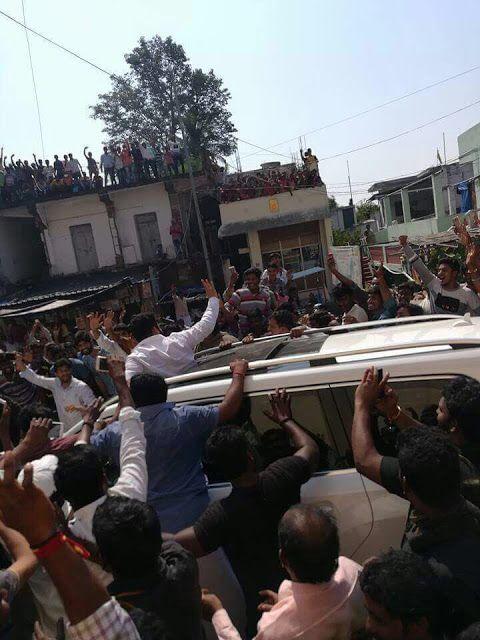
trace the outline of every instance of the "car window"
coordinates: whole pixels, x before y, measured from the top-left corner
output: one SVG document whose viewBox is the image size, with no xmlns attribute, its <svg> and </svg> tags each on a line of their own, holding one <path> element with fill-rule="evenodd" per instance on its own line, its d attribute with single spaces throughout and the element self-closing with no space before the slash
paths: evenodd
<svg viewBox="0 0 480 640">
<path fill-rule="evenodd" d="M 318 471 L 323 471 L 351 467 L 349 443 L 344 434 L 342 422 L 334 405 L 330 388 L 291 392 L 293 417 L 302 427 L 306 429 L 319 445 L 321 457 Z M 249 396 L 250 410 L 250 419 L 252 431 L 257 434 L 259 448 L 265 465 L 285 455 L 291 455 L 292 451 L 284 431 L 265 416 L 264 412 L 270 409 L 269 396 L 264 394 Z"/>
<path fill-rule="evenodd" d="M 442 377 L 440 378 L 421 378 L 401 381 L 391 380 L 390 384 L 398 394 L 399 404 L 417 420 L 430 424 L 434 423 L 437 407 L 443 388 L 451 377 Z M 332 385 L 332 391 L 337 409 L 341 417 L 346 438 L 350 441 L 354 407 L 354 396 L 357 385 Z M 378 450 L 384 455 L 395 455 L 397 430 L 386 422 L 380 415 L 374 422 L 374 433 Z"/>
</svg>

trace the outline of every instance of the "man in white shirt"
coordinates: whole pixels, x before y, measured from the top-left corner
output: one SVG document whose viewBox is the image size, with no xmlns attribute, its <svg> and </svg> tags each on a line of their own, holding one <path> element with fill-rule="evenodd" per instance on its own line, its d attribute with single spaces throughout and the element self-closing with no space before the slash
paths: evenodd
<svg viewBox="0 0 480 640">
<path fill-rule="evenodd" d="M 121 408 L 119 419 L 121 427 L 120 464 L 120 475 L 115 485 L 107 490 L 103 464 L 97 451 L 92 446 L 77 446 L 59 456 L 58 465 L 54 474 L 55 485 L 59 494 L 69 502 L 75 515 L 69 522 L 69 530 L 80 539 L 95 543 L 92 528 L 94 514 L 98 506 L 104 503 L 108 496 L 122 496 L 146 502 L 148 478 L 145 454 L 146 443 L 143 426 L 140 417 L 140 413 L 133 408 L 133 402 L 122 371 L 121 378 L 117 373 L 115 380 Z"/>
<path fill-rule="evenodd" d="M 274 253 L 270 255 L 269 265 L 274 264 L 277 266 L 278 270 L 277 278 L 279 279 L 284 286 L 287 285 L 288 279 L 288 274 L 286 270 L 282 267 L 281 258 L 280 254 Z M 268 267 L 263 272 L 261 277 L 261 281 L 266 281 L 269 277 Z"/>
<path fill-rule="evenodd" d="M 140 152 L 141 152 L 144 164 L 144 170 L 146 175 L 149 176 L 150 169 L 156 179 L 158 177 L 158 173 L 155 160 L 155 152 L 152 146 L 144 142 L 140 146 Z"/>
<path fill-rule="evenodd" d="M 213 285 L 207 280 L 203 280 L 202 284 L 209 299 L 207 308 L 200 321 L 189 329 L 166 336 L 162 335 L 153 314 L 140 314 L 134 317 L 131 322 L 131 332 L 138 344 L 126 359 L 126 377 L 128 383 L 135 374 L 150 373 L 158 374 L 166 378 L 181 374 L 195 362 L 194 357 L 195 347 L 213 332 L 219 313 L 219 304 L 218 295 Z"/>
<path fill-rule="evenodd" d="M 342 324 L 350 324 L 360 322 L 368 322 L 368 316 L 365 310 L 355 302 L 355 296 L 353 288 L 340 282 L 332 291 L 332 297 L 343 313 L 342 318 Z"/>
<path fill-rule="evenodd" d="M 17 353 L 16 362 L 16 368 L 22 378 L 35 385 L 49 390 L 52 392 L 60 422 L 62 422 L 66 431 L 80 422 L 90 406 L 96 400 L 93 392 L 88 385 L 72 376 L 72 366 L 69 360 L 65 358 L 56 361 L 54 366 L 56 378 L 50 378 L 37 374 L 24 363 L 21 355 Z"/>
<path fill-rule="evenodd" d="M 103 147 L 104 152 L 100 158 L 100 171 L 104 170 L 104 185 L 107 186 L 107 179 L 109 176 L 111 185 L 116 184 L 115 169 L 115 159 L 114 155 L 108 152 L 108 146 Z"/>
<path fill-rule="evenodd" d="M 66 172 L 71 174 L 73 178 L 81 178 L 81 167 L 80 163 L 77 159 L 73 158 L 73 154 L 69 152 L 65 168 Z"/>
</svg>

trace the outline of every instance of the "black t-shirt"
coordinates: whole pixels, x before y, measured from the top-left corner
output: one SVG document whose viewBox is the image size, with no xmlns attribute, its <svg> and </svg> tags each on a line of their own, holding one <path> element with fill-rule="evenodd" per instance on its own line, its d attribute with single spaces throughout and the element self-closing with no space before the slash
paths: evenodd
<svg viewBox="0 0 480 640">
<path fill-rule="evenodd" d="M 203 638 L 201 618 L 201 591 L 199 582 L 198 565 L 193 555 L 174 541 L 163 542 L 162 550 L 158 559 L 158 567 L 148 575 L 144 575 L 140 578 L 116 579 L 109 585 L 108 590 L 127 611 L 136 608 L 156 614 L 163 622 L 167 630 L 175 640 L 199 640 Z"/>
<path fill-rule="evenodd" d="M 462 501 L 449 515 L 433 521 L 418 515 L 411 509 L 402 548 L 420 555 L 429 563 L 437 577 L 440 590 L 444 597 L 445 624 L 451 634 L 455 635 L 462 629 L 477 620 L 477 613 L 480 609 L 480 509 L 466 500 Z M 398 458 L 384 456 L 381 463 L 381 483 L 389 492 L 403 497 Z M 460 455 L 461 476 L 464 483 L 471 480 L 473 465 Z"/>
<path fill-rule="evenodd" d="M 291 456 L 276 461 L 259 474 L 257 485 L 250 487 L 234 487 L 228 497 L 210 505 L 199 519 L 194 526 L 195 535 L 205 552 L 211 552 L 220 547 L 224 548 L 245 594 L 249 629 L 255 631 L 255 624 L 258 617 L 256 610 L 259 603 L 258 591 L 265 589 L 277 590 L 285 575 L 279 563 L 277 532 L 279 521 L 287 509 L 300 501 L 300 488 L 310 477 L 310 467 L 306 460 L 298 456 Z"/>
</svg>

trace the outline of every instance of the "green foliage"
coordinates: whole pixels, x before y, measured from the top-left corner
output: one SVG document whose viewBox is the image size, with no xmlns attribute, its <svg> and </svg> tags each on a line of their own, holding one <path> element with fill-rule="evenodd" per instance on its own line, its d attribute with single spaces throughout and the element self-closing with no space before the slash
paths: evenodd
<svg viewBox="0 0 480 640">
<path fill-rule="evenodd" d="M 364 201 L 357 205 L 356 208 L 357 223 L 374 218 L 374 214 L 379 213 L 380 209 L 378 205 L 372 202 Z"/>
<path fill-rule="evenodd" d="M 180 129 L 175 94 L 178 101 L 178 109 L 184 121 L 192 155 L 203 157 L 207 154 L 214 156 L 229 156 L 236 148 L 235 129 L 227 107 L 231 93 L 223 86 L 223 82 L 211 69 L 208 73 L 191 67 L 182 46 L 177 44 L 169 37 L 164 40 L 157 35 L 149 40 L 142 38 L 132 52 L 124 56 L 130 68 L 122 77 L 111 76 L 112 90 L 98 96 L 98 103 L 92 107 L 92 118 L 103 120 L 105 126 L 103 130 L 108 136 L 110 142 L 117 143 L 127 139 L 146 140 L 153 144 L 159 142 L 165 144 L 179 133 Z"/>
<path fill-rule="evenodd" d="M 334 210 L 338 208 L 338 205 L 336 201 L 335 196 L 328 196 L 328 200 L 329 210 Z"/>
<path fill-rule="evenodd" d="M 459 244 L 454 247 L 446 247 L 436 246 L 429 248 L 425 261 L 429 269 L 434 273 L 437 271 L 440 260 L 446 256 L 455 258 L 459 261 L 460 265 L 465 265 L 466 254 L 465 247 Z"/>
<path fill-rule="evenodd" d="M 340 230 L 332 229 L 333 238 L 333 242 L 334 246 L 360 245 L 361 232 L 360 229 L 346 230 Z"/>
</svg>

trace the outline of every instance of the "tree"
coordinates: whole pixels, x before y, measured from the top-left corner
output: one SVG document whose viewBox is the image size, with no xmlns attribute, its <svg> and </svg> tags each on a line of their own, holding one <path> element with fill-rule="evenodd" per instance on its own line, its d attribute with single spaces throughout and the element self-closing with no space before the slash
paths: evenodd
<svg viewBox="0 0 480 640">
<path fill-rule="evenodd" d="M 357 223 L 374 218 L 374 215 L 380 211 L 380 207 L 372 202 L 364 201 L 357 205 L 356 210 Z"/>
<path fill-rule="evenodd" d="M 328 200 L 329 210 L 334 210 L 338 208 L 338 205 L 336 201 L 335 196 L 328 196 Z"/>
<path fill-rule="evenodd" d="M 126 139 L 146 140 L 153 144 L 160 143 L 164 145 L 180 133 L 179 115 L 183 118 L 191 154 L 199 156 L 229 156 L 236 148 L 235 129 L 227 106 L 231 95 L 211 69 L 207 74 L 200 69 L 192 69 L 182 46 L 177 44 L 169 37 L 164 40 L 158 35 L 148 40 L 141 37 L 138 46 L 124 57 L 130 68 L 123 76 L 111 76 L 112 90 L 98 96 L 98 103 L 92 107 L 92 118 L 104 120 L 104 130 L 111 143 L 118 143 Z"/>
<path fill-rule="evenodd" d="M 346 230 L 334 229 L 332 230 L 333 240 L 333 246 L 360 245 L 360 241 L 361 235 L 360 229 Z"/>
</svg>

